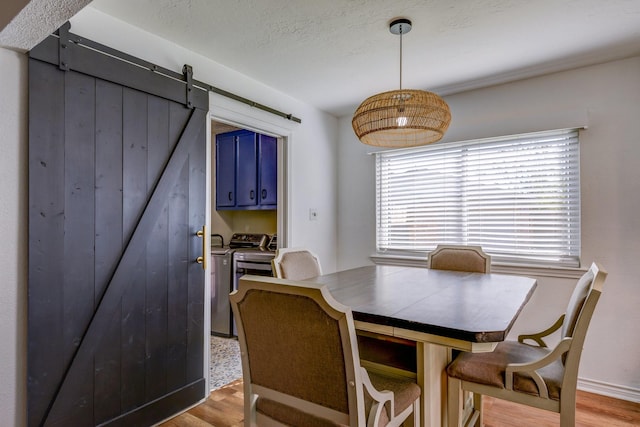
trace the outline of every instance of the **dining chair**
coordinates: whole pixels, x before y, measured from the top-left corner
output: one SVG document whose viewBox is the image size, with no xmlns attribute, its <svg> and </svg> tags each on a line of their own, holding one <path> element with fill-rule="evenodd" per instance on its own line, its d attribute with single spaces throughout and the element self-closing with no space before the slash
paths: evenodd
<svg viewBox="0 0 640 427">
<path fill-rule="evenodd" d="M 428 256 L 428 268 L 434 269 L 486 273 L 490 273 L 491 263 L 491 256 L 485 253 L 480 246 L 454 245 L 438 245 Z"/>
<path fill-rule="evenodd" d="M 357 331 L 357 338 L 361 362 L 369 370 L 384 374 L 389 373 L 415 379 L 416 366 L 415 343 L 411 341 L 362 331 Z M 318 257 L 312 251 L 302 248 L 279 248 L 272 263 L 272 268 L 275 277 L 293 280 L 304 280 L 322 275 L 321 265 Z"/>
<path fill-rule="evenodd" d="M 448 408 L 449 426 L 482 425 L 482 394 L 559 413 L 561 427 L 573 427 L 575 423 L 577 375 L 584 341 L 592 315 L 602 291 L 602 287 L 607 274 L 597 263 L 593 263 L 589 269 L 577 282 L 565 312 L 550 328 L 535 334 L 520 335 L 517 341 L 500 342 L 492 353 L 462 353 L 447 367 L 448 381 Z M 469 412 L 463 409 L 462 391 L 470 391 L 481 398 L 474 400 L 474 406 Z M 550 349 L 543 339 L 560 328 L 560 342 Z M 536 345 L 524 343 L 529 339 Z"/>
<path fill-rule="evenodd" d="M 318 256 L 308 249 L 300 248 L 279 248 L 272 262 L 272 267 L 275 277 L 293 280 L 303 280 L 322 275 L 322 270 Z"/>
<path fill-rule="evenodd" d="M 439 244 L 428 256 L 427 268 L 433 269 L 482 273 L 489 274 L 491 267 L 491 257 L 483 251 L 482 246 L 464 245 L 451 245 Z M 465 391 L 463 399 L 463 406 L 467 408 L 475 406 L 470 399 L 477 399 L 475 404 L 479 404 L 478 396 Z M 450 348 L 448 357 L 451 362 L 461 351 Z"/>
<path fill-rule="evenodd" d="M 398 426 L 412 414 L 414 425 L 418 425 L 420 388 L 414 381 L 371 374 L 360 366 L 352 309 L 337 302 L 325 286 L 262 276 L 245 276 L 240 280 L 239 288 L 230 295 L 232 309 L 237 322 L 243 373 L 245 426 L 287 425 L 292 426 Z"/>
</svg>

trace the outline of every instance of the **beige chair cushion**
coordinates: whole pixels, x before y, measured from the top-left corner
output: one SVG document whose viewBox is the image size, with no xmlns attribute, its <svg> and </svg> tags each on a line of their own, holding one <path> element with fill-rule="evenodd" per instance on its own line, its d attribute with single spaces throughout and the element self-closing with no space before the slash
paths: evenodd
<svg viewBox="0 0 640 427">
<path fill-rule="evenodd" d="M 551 351 L 546 348 L 536 347 L 512 341 L 506 341 L 498 344 L 494 352 L 482 353 L 462 353 L 448 366 L 447 371 L 449 376 L 465 381 L 487 385 L 505 389 L 505 370 L 507 365 L 511 363 L 527 363 L 539 359 Z M 560 359 L 556 359 L 553 363 L 537 371 L 546 383 L 550 399 L 559 400 L 564 368 Z M 525 373 L 514 373 L 514 390 L 520 392 L 538 396 L 539 392 L 532 378 Z"/>
<path fill-rule="evenodd" d="M 297 252 L 288 252 L 284 254 L 280 262 L 280 267 L 282 271 L 282 277 L 292 280 L 303 280 L 318 276 L 321 272 L 317 261 L 313 255 L 306 251 L 301 251 Z"/>
<path fill-rule="evenodd" d="M 396 416 L 413 404 L 420 396 L 421 390 L 419 386 L 411 379 L 396 378 L 379 375 L 375 373 L 369 372 L 369 376 L 374 387 L 378 390 L 388 390 L 394 392 L 394 416 Z M 372 401 L 365 391 L 365 406 L 368 413 L 371 406 Z M 387 420 L 379 425 L 386 425 Z"/>
<path fill-rule="evenodd" d="M 280 404 L 271 400 L 259 398 L 257 402 L 257 410 L 258 412 L 285 424 L 293 426 L 318 427 L 332 427 L 340 425 L 308 414 L 291 407 Z M 375 388 L 379 390 L 388 390 L 394 392 L 394 403 L 395 415 L 397 415 L 414 403 L 421 393 L 419 386 L 409 379 L 399 379 L 382 376 L 373 373 L 369 373 L 370 378 Z M 389 418 L 388 414 L 389 408 L 385 408 L 380 419 L 378 427 L 383 427 L 389 422 Z M 367 414 L 370 409 L 373 401 L 369 395 L 365 392 L 365 407 Z"/>
</svg>

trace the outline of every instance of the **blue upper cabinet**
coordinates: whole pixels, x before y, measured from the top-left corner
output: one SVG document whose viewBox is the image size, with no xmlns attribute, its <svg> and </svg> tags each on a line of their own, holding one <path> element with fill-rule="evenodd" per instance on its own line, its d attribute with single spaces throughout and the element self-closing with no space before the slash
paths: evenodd
<svg viewBox="0 0 640 427">
<path fill-rule="evenodd" d="M 251 209 L 257 207 L 258 203 L 258 184 L 257 180 L 258 176 L 258 152 L 257 135 L 252 132 L 243 132 L 238 135 L 236 141 L 236 165 L 237 171 L 236 178 L 237 200 L 236 206 L 239 208 Z"/>
<path fill-rule="evenodd" d="M 225 210 L 277 209 L 277 142 L 276 138 L 244 130 L 240 130 L 216 135 L 216 210 Z"/>
<path fill-rule="evenodd" d="M 216 136 L 216 205 L 217 209 L 234 208 L 236 204 L 236 194 L 235 185 L 236 165 L 235 136 L 228 134 L 220 134 Z"/>
<path fill-rule="evenodd" d="M 268 208 L 275 209 L 277 205 L 277 141 L 275 137 L 263 135 L 259 135 L 259 171 L 260 205 L 264 208 Z"/>
</svg>

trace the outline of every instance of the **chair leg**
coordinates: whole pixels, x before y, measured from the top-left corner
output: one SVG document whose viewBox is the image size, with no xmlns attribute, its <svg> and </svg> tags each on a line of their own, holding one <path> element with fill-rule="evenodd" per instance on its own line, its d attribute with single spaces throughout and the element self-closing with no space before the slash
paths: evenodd
<svg viewBox="0 0 640 427">
<path fill-rule="evenodd" d="M 256 413 L 257 395 L 253 394 L 251 390 L 251 386 L 245 383 L 244 388 L 244 427 L 253 427 L 257 426 Z"/>
<path fill-rule="evenodd" d="M 561 397 L 560 414 L 560 427 L 575 427 L 576 409 L 576 398 L 575 393 L 573 395 L 569 396 L 563 394 Z"/>
<path fill-rule="evenodd" d="M 420 427 L 420 401 L 418 398 L 412 405 L 413 411 L 411 415 L 407 417 L 401 425 L 404 427 Z"/>
<path fill-rule="evenodd" d="M 463 410 L 463 414 L 462 417 L 464 421 L 468 420 L 470 415 L 474 411 L 475 394 L 469 391 L 463 390 L 463 402 L 462 406 Z"/>
<path fill-rule="evenodd" d="M 464 421 L 462 418 L 464 401 L 461 381 L 455 378 L 448 377 L 448 400 L 447 404 L 448 412 L 448 427 L 462 427 Z"/>
<path fill-rule="evenodd" d="M 473 393 L 473 409 L 478 412 L 478 417 L 475 426 L 477 427 L 481 427 L 484 425 L 483 416 L 484 411 L 483 410 L 483 395 L 478 393 Z"/>
</svg>

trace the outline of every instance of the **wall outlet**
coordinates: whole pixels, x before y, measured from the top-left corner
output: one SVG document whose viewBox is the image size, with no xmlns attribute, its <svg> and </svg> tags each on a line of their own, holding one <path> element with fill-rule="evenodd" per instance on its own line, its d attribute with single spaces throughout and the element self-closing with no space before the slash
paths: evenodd
<svg viewBox="0 0 640 427">
<path fill-rule="evenodd" d="M 312 221 L 316 221 L 318 218 L 318 213 L 316 208 L 310 208 L 309 211 L 309 220 Z"/>
</svg>

